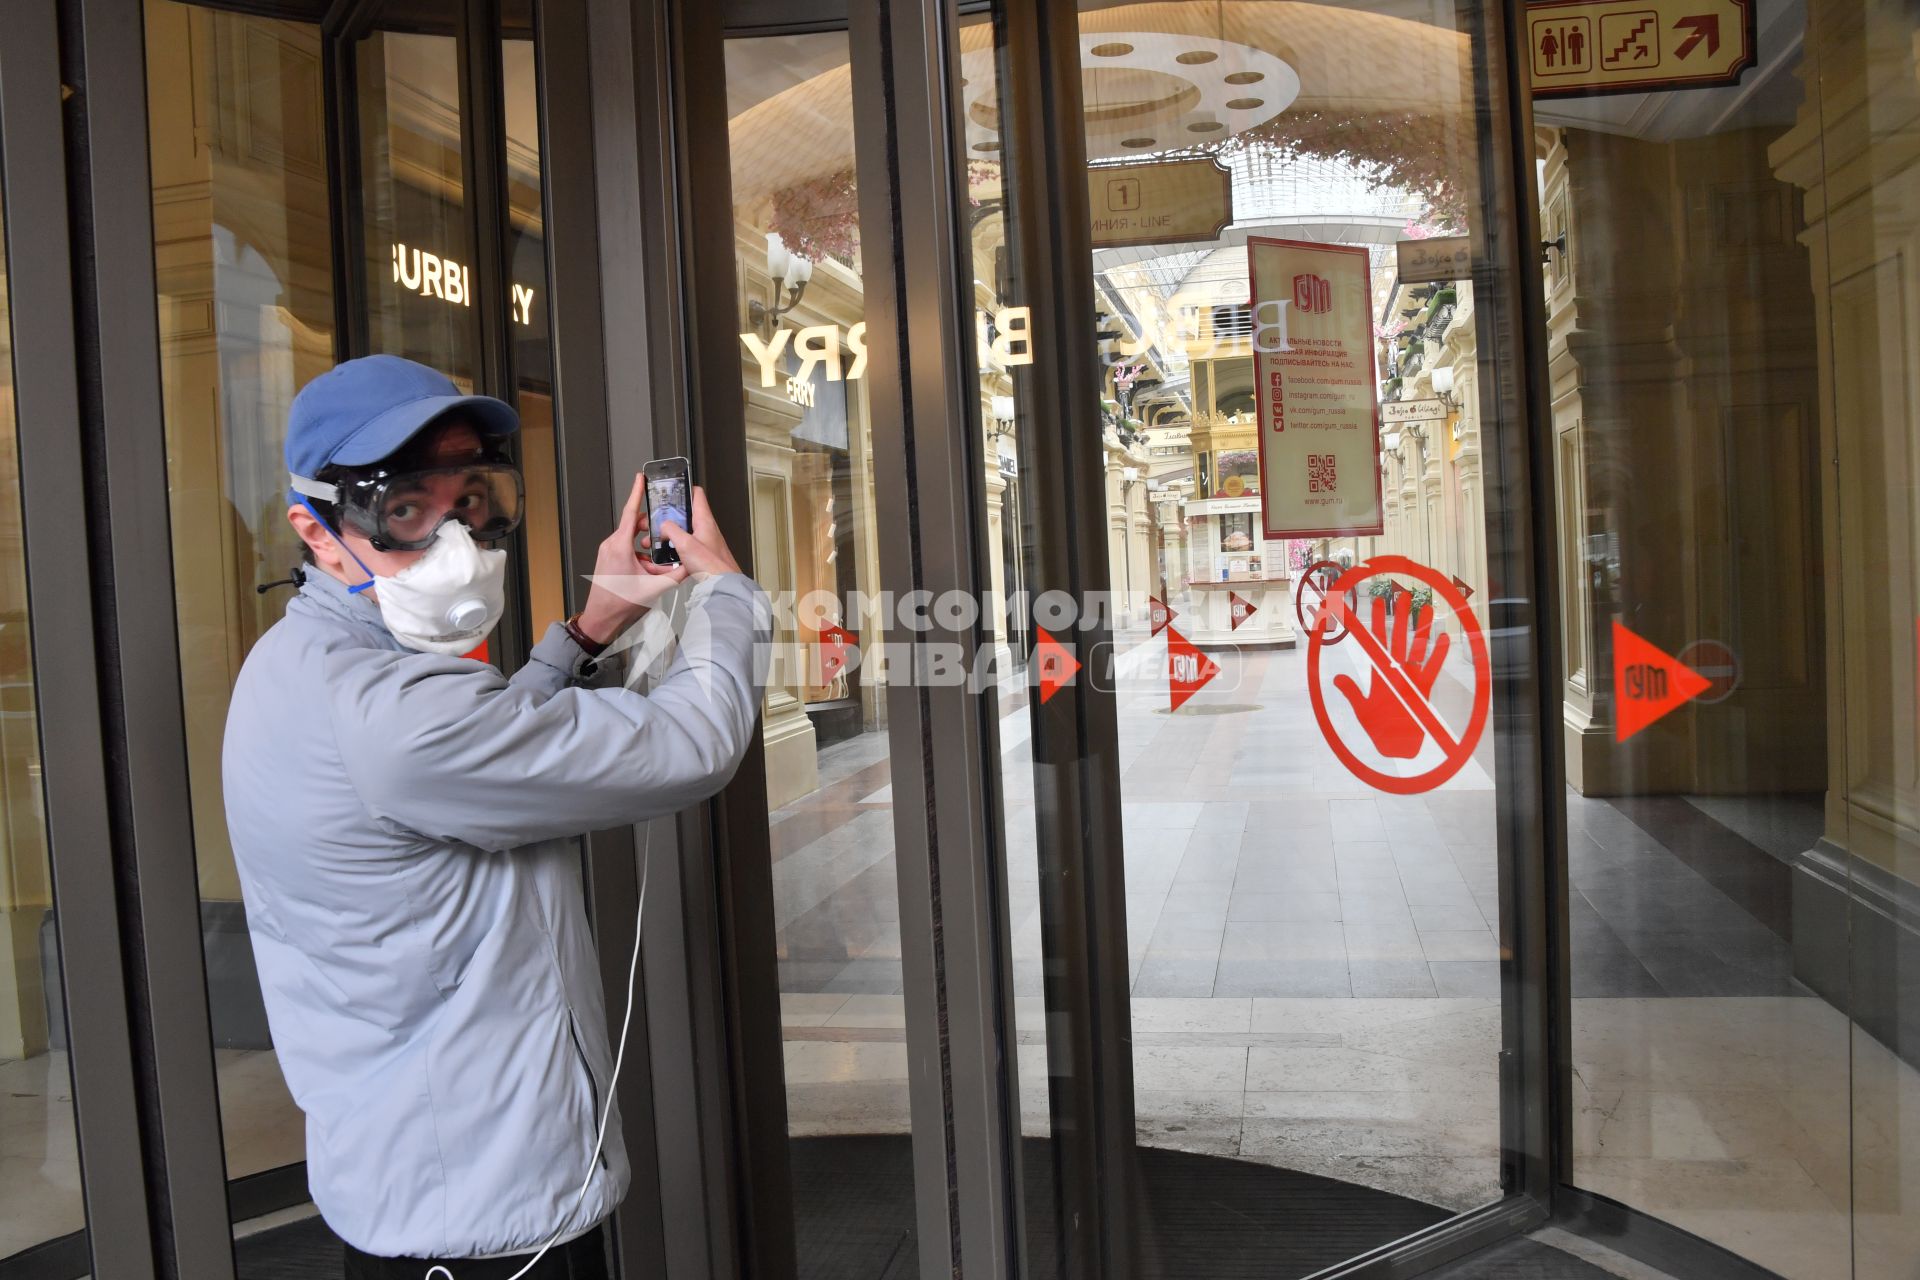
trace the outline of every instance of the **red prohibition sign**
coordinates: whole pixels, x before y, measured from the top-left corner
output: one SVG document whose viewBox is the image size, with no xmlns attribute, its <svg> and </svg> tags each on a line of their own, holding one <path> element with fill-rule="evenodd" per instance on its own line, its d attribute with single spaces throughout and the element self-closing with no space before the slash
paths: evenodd
<svg viewBox="0 0 1920 1280">
<path fill-rule="evenodd" d="M 1347 571 L 1332 585 L 1310 638 L 1307 660 L 1307 682 L 1316 719 L 1332 750 L 1356 777 L 1381 790 L 1397 794 L 1415 794 L 1435 788 L 1456 774 L 1470 756 L 1483 730 L 1490 706 L 1490 664 L 1488 643 L 1463 594 L 1446 577 L 1403 556 L 1387 555 L 1373 558 Z M 1347 610 L 1345 600 L 1366 578 L 1395 573 L 1416 580 L 1432 589 L 1435 609 L 1443 600 L 1455 613 L 1470 654 L 1474 680 L 1472 707 L 1465 732 L 1455 738 L 1385 643 Z M 1332 728 L 1320 679 L 1320 654 L 1329 642 L 1322 638 L 1331 625 L 1343 622 L 1366 659 L 1372 680 L 1382 682 L 1420 730 L 1445 752 L 1442 762 L 1422 774 L 1405 777 L 1388 774 L 1362 760 Z"/>
<path fill-rule="evenodd" d="M 1299 587 L 1295 595 L 1296 615 L 1301 632 L 1314 633 L 1327 612 L 1328 585 L 1347 571 L 1337 561 L 1321 560 L 1308 565 L 1299 576 Z M 1325 643 L 1336 643 L 1345 637 L 1345 629 L 1336 622 L 1329 629 Z"/>
</svg>

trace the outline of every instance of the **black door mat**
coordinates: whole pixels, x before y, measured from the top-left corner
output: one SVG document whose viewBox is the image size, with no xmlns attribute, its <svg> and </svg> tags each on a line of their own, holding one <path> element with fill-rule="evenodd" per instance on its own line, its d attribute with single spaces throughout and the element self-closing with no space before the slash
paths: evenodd
<svg viewBox="0 0 1920 1280">
<path fill-rule="evenodd" d="M 1287 1280 L 1303 1277 L 1450 1217 L 1449 1211 L 1419 1201 L 1308 1174 L 1228 1158 L 1139 1147 L 1143 1201 L 1138 1242 L 1141 1280 Z M 801 1280 L 912 1280 L 918 1273 L 910 1142 L 902 1135 L 798 1138 L 790 1143 Z M 238 1280 L 340 1280 L 342 1246 L 316 1217 L 261 1233 L 235 1243 Z M 1439 1280 L 1608 1280 L 1604 1271 L 1532 1240 L 1516 1238 L 1432 1274 Z M 1022 1142 L 1030 1276 L 1057 1275 L 1050 1147 L 1043 1139 Z"/>
</svg>

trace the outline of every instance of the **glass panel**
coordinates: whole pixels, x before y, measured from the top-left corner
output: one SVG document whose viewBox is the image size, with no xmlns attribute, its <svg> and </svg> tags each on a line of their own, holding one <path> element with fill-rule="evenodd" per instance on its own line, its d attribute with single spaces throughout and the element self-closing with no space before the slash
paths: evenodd
<svg viewBox="0 0 1920 1280">
<path fill-rule="evenodd" d="M 1916 728 L 1920 579 L 1912 549 L 1920 532 L 1920 390 L 1914 373 L 1920 326 L 1920 7 L 1874 0 L 1815 0 L 1807 6 L 1806 61 L 1797 73 L 1806 93 L 1784 129 L 1770 129 L 1769 161 L 1800 204 L 1806 253 L 1795 258 L 1802 273 L 1783 294 L 1800 313 L 1810 282 L 1818 390 L 1819 458 L 1832 458 L 1830 495 L 1819 525 L 1825 593 L 1803 628 L 1825 644 L 1825 806 L 1809 814 L 1796 847 L 1792 897 L 1794 974 L 1821 996 L 1818 1053 L 1801 1044 L 1791 1081 L 1804 1091 L 1839 1088 L 1844 1059 L 1832 1024 L 1836 1007 L 1850 1013 L 1851 1160 L 1846 1162 L 1832 1123 L 1810 1177 L 1837 1196 L 1851 1170 L 1854 1275 L 1863 1280 L 1907 1280 L 1920 1261 L 1920 728 Z"/>
<path fill-rule="evenodd" d="M 77 1150 L 60 969 L 60 942 L 55 927 L 37 722 L 37 703 L 29 628 L 6 245 L 4 189 L 0 189 L 0 1263 L 28 1248 L 87 1228 Z M 77 1256 L 85 1266 L 84 1245 Z"/>
<path fill-rule="evenodd" d="M 201 569 L 176 575 L 189 767 L 228 1174 L 236 1178 L 303 1159 L 304 1126 L 272 1054 L 220 797 L 220 745 L 231 685 L 250 647 L 284 611 L 286 591 L 255 589 L 298 563 L 301 547 L 287 522 L 282 441 L 294 393 L 335 361 L 321 37 L 317 27 L 149 0 L 146 21 L 150 121 L 174 563 Z M 563 615 L 532 24 L 508 13 L 500 54 L 507 121 L 512 264 L 510 297 L 495 305 L 473 298 L 468 218 L 462 206 L 458 80 L 453 37 L 422 31 L 376 33 L 358 44 L 372 346 L 432 363 L 471 387 L 477 326 L 489 317 L 510 327 L 522 415 L 529 595 L 536 632 Z"/>
<path fill-rule="evenodd" d="M 509 236 L 509 295 L 505 318 L 511 336 L 516 405 L 523 421 L 518 445 L 526 492 L 524 530 L 532 635 L 537 640 L 549 624 L 566 617 L 561 561 L 551 343 L 548 318 L 539 103 L 531 5 L 505 5 L 501 59 L 507 157 Z"/>
<path fill-rule="evenodd" d="M 1038 629 L 1066 643 L 1116 698 L 1123 848 L 1104 867 L 1125 882 L 1143 1268 L 1182 1271 L 1200 1251 L 1275 1275 L 1306 1275 L 1501 1197 L 1502 942 L 1489 602 L 1501 594 L 1489 566 L 1488 452 L 1522 421 L 1505 385 L 1482 371 L 1513 356 L 1500 342 L 1512 289 L 1487 257 L 1514 214 L 1480 187 L 1505 134 L 1482 85 L 1498 82 L 1499 53 L 1478 5 L 1274 3 L 1081 5 L 1080 54 L 1092 232 L 1100 435 L 1076 442 L 1072 456 L 1106 500 L 1106 590 L 1059 613 L 1044 598 L 1011 603 L 1036 640 L 1027 685 L 1058 669 Z M 1032 495 L 1058 483 L 1032 473 L 1026 441 L 1052 424 L 1020 420 L 1025 365 L 1052 357 L 1019 341 L 1020 272 L 983 216 L 971 266 L 982 311 L 983 456 Z M 991 26 L 966 27 L 960 54 L 972 201 L 994 204 L 1003 99 Z M 1031 579 L 1033 521 L 997 530 L 987 502 L 996 584 Z M 1015 971 L 1036 975 L 1064 944 L 1016 903 Z M 1032 772 L 1007 770 L 1009 843 L 1032 838 Z M 1456 249 L 1425 271 L 1399 265 L 1405 244 Z M 1022 1086 L 1033 1080 L 1025 1057 L 1040 1011 L 1020 1009 Z M 1086 650 L 1097 624 L 1111 627 L 1111 650 Z"/>
<path fill-rule="evenodd" d="M 1813 6 L 1763 12 L 1757 32 L 1730 13 L 1704 33 L 1661 19 L 1651 32 L 1534 23 L 1534 76 L 1547 268 L 1566 663 L 1561 680 L 1567 745 L 1575 1181 L 1679 1225 L 1791 1278 L 1911 1274 L 1912 1235 L 1896 1269 L 1871 1268 L 1850 1242 L 1849 1208 L 1915 1202 L 1897 1180 L 1899 1114 L 1849 1124 L 1849 1058 L 1874 1078 L 1912 1086 L 1890 1023 L 1850 1039 L 1848 1018 L 1892 1014 L 1897 951 L 1849 971 L 1849 933 L 1864 928 L 1854 876 L 1899 871 L 1899 775 L 1886 750 L 1912 740 L 1912 582 L 1886 550 L 1908 536 L 1910 404 L 1858 399 L 1907 375 L 1915 329 L 1885 310 L 1890 280 L 1874 273 L 1891 246 L 1865 199 L 1829 223 L 1820 156 L 1846 136 L 1852 165 L 1881 154 L 1863 117 L 1829 134 Z M 1638 97 L 1607 96 L 1573 40 L 1591 35 L 1710 62 L 1724 74 Z M 1911 155 L 1912 20 L 1885 10 L 1907 85 L 1893 91 Z M 1857 25 L 1832 48 L 1856 93 L 1866 85 Z M 1859 23 L 1859 5 L 1825 6 L 1820 21 Z M 1911 183 L 1881 188 L 1911 223 Z M 1827 255 L 1845 237 L 1859 253 L 1841 269 Z"/>
<path fill-rule="evenodd" d="M 440 370 L 471 392 L 477 372 L 477 338 L 480 313 L 475 310 L 473 233 L 464 206 L 458 48 L 452 32 L 457 8 L 446 2 L 409 6 L 404 30 L 378 30 L 358 42 L 355 52 L 358 81 L 358 119 L 368 298 L 369 350 L 407 356 Z"/>
<path fill-rule="evenodd" d="M 777 939 L 800 1273 L 824 1277 L 912 1270 L 913 1205 L 901 958 L 884 688 L 861 657 L 881 641 L 871 421 L 864 389 L 863 300 L 847 37 L 837 34 L 729 40 L 726 55 L 738 273 L 743 289 L 739 322 L 753 521 L 751 544 L 758 578 L 776 601 L 778 662 L 764 712 Z M 832 1192 L 856 1168 L 887 1186 L 886 1195 L 852 1205 Z"/>
<path fill-rule="evenodd" d="M 288 589 L 256 590 L 298 564 L 301 546 L 288 523 L 282 440 L 295 392 L 334 363 L 334 324 L 325 150 L 321 39 L 318 27 L 150 0 L 145 7 L 149 125 L 169 498 L 188 770 L 227 1173 L 233 1179 L 304 1159 L 304 1120 L 287 1091 L 272 1049 L 226 824 L 221 788 L 221 745 L 230 691 L 250 646 L 283 614 Z"/>
</svg>

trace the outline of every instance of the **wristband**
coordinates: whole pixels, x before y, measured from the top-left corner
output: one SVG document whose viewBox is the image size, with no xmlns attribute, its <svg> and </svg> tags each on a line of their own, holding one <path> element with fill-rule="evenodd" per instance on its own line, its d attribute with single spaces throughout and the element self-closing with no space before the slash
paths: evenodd
<svg viewBox="0 0 1920 1280">
<path fill-rule="evenodd" d="M 605 651 L 606 644 L 594 641 L 587 636 L 579 624 L 580 615 L 576 614 L 565 619 L 562 625 L 567 633 L 588 656 L 596 658 Z"/>
</svg>

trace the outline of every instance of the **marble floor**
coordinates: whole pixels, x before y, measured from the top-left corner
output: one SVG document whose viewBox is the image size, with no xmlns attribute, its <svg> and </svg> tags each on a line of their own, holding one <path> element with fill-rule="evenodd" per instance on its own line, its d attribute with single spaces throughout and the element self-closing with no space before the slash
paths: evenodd
<svg viewBox="0 0 1920 1280">
<path fill-rule="evenodd" d="M 1358 783 L 1326 745 L 1313 719 L 1300 653 L 1225 655 L 1222 675 L 1177 715 L 1169 715 L 1157 647 L 1135 636 L 1116 662 L 1139 1140 L 1284 1165 L 1463 1209 L 1498 1196 L 1499 943 L 1492 742 L 1486 739 L 1454 779 L 1425 795 L 1392 796 Z M 1819 823 L 1817 797 L 1588 799 L 1568 793 L 1577 1173 L 1580 1183 L 1672 1220 L 1797 1280 L 1914 1276 L 1920 1231 L 1920 1076 L 1792 979 L 1787 861 Z M 797 1133 L 904 1129 L 907 1101 L 888 765 L 879 734 L 826 747 L 821 791 L 772 815 L 791 1122 Z M 1042 957 L 1026 710 L 1016 696 L 1000 721 L 1023 1127 L 1045 1133 L 1047 1068 L 1039 992 Z M 1849 1191 L 1869 1180 L 1888 1189 L 1849 1235 Z M 1442 716 L 1460 716 L 1466 692 L 1452 669 L 1435 690 Z M 1851 1128 L 1870 1117 L 1888 1128 L 1867 1165 Z"/>
<path fill-rule="evenodd" d="M 1423 796 L 1388 796 L 1353 779 L 1315 727 L 1299 653 L 1223 655 L 1223 674 L 1177 715 L 1168 714 L 1158 645 L 1132 635 L 1113 664 L 1117 690 L 1136 1107 L 1141 1142 L 1288 1166 L 1464 1210 L 1498 1196 L 1499 939 L 1492 741 L 1484 741 L 1455 778 Z M 1586 799 L 1569 793 L 1576 1180 L 1729 1246 L 1793 1280 L 1913 1280 L 1920 1251 L 1920 1074 L 1793 981 L 1785 863 L 1819 821 L 1800 797 Z M 908 1114 L 891 794 L 883 735 L 868 733 L 821 749 L 821 788 L 772 815 L 773 868 L 790 1118 L 794 1133 L 903 1131 Z M 0 1257 L 81 1223 L 66 1065 L 59 1054 L 0 1064 Z M 1020 1105 L 1025 1132 L 1046 1133 L 1048 1091 L 1032 761 L 1023 698 L 1014 694 L 1000 724 Z M 225 1142 L 235 1176 L 299 1158 L 304 1135 L 270 1052 L 218 1054 Z M 1450 672 L 1435 690 L 1441 715 L 1458 716 L 1465 692 Z"/>
</svg>

